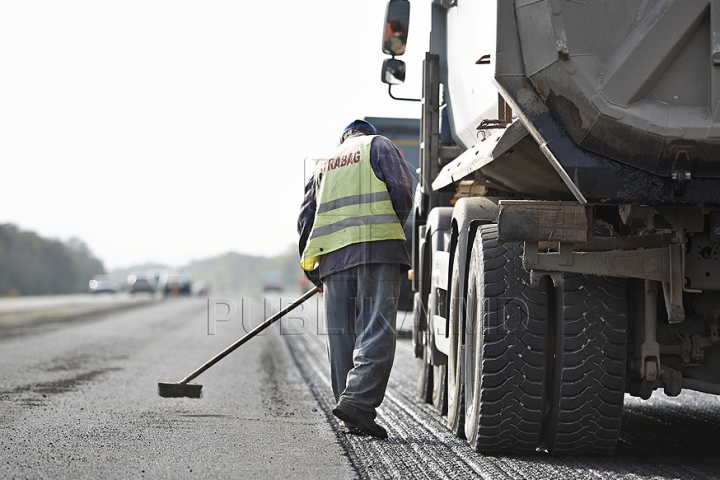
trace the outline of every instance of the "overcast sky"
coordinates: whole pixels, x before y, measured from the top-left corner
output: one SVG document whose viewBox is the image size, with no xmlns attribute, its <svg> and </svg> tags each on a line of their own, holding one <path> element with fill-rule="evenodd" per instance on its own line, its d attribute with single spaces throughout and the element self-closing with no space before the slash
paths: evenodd
<svg viewBox="0 0 720 480">
<path fill-rule="evenodd" d="M 0 1 L 0 223 L 11 223 L 49 238 L 83 240 L 108 269 L 153 261 L 177 266 L 230 251 L 256 255 L 275 255 L 296 244 L 296 222 L 304 184 L 303 159 L 310 153 L 335 145 L 344 126 L 355 118 L 378 116 L 420 118 L 420 103 L 392 101 L 380 77 L 385 0 L 167 1 Z M 420 97 L 421 61 L 426 50 L 430 0 L 413 2 L 408 52 L 401 58 L 409 62 L 407 84 L 393 89 L 397 96 Z"/>
</svg>

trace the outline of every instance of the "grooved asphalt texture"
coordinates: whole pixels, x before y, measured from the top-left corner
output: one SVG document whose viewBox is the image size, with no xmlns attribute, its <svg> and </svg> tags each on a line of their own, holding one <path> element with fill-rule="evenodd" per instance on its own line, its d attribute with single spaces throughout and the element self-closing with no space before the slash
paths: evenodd
<svg viewBox="0 0 720 480">
<path fill-rule="evenodd" d="M 352 435 L 340 435 L 341 441 L 360 477 L 366 479 L 453 479 L 480 478 L 489 480 L 502 479 L 696 479 L 716 479 L 720 474 L 720 457 L 716 441 L 720 428 L 720 397 L 688 391 L 675 398 L 666 397 L 662 392 L 656 392 L 647 402 L 626 395 L 620 438 L 614 457 L 596 457 L 552 456 L 544 452 L 523 456 L 484 456 L 473 452 L 467 443 L 453 436 L 444 417 L 439 416 L 432 405 L 421 403 L 416 399 L 417 360 L 413 358 L 410 338 L 403 338 L 398 341 L 396 360 L 385 400 L 379 409 L 377 421 L 388 430 L 389 438 L 384 440 Z M 299 367 L 327 417 L 334 424 L 330 411 L 334 405 L 330 383 L 324 339 L 321 334 L 284 336 Z M 322 328 L 312 327 L 309 331 L 320 332 Z"/>
</svg>

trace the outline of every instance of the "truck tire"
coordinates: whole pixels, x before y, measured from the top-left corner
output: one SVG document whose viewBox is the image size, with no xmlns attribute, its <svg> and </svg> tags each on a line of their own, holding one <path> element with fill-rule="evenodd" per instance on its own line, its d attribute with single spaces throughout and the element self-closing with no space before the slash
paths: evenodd
<svg viewBox="0 0 720 480">
<path fill-rule="evenodd" d="M 465 438 L 464 427 L 464 410 L 463 356 L 461 320 L 460 310 L 464 307 L 465 297 L 464 293 L 459 291 L 460 275 L 459 261 L 461 257 L 459 251 L 456 247 L 453 262 L 450 287 L 449 320 L 449 332 L 450 343 L 447 367 L 447 413 L 448 425 L 456 437 Z"/>
<path fill-rule="evenodd" d="M 433 368 L 433 383 L 432 402 L 434 406 L 441 415 L 446 415 L 448 410 L 447 395 L 447 365 L 435 365 Z"/>
<path fill-rule="evenodd" d="M 430 291 L 430 278 L 426 277 L 421 283 L 421 291 L 415 294 L 414 303 L 414 335 L 415 343 L 414 347 L 415 354 L 418 359 L 418 369 L 417 392 L 418 399 L 424 403 L 432 403 L 433 384 L 430 345 L 430 315 L 432 314 L 429 309 Z M 424 265 L 431 265 L 431 260 L 429 251 L 424 249 L 422 256 Z"/>
<path fill-rule="evenodd" d="M 540 444 L 546 397 L 547 355 L 547 289 L 544 279 L 538 287 L 530 285 L 529 274 L 522 266 L 522 243 L 497 243 L 497 225 L 484 225 L 479 227 L 472 249 L 469 274 L 465 330 L 465 431 L 467 439 L 476 452 L 517 454 L 534 453 Z"/>
<path fill-rule="evenodd" d="M 431 365 L 432 372 L 431 397 L 430 401 L 442 416 L 447 413 L 447 364 L 443 365 Z M 427 313 L 428 319 L 428 332 L 433 332 L 435 328 L 433 317 L 438 312 L 436 292 L 428 296 L 428 309 Z M 430 341 L 432 333 L 427 337 Z M 428 352 L 432 352 L 432 348 L 428 348 Z M 427 362 L 433 364 L 430 360 Z"/>
<path fill-rule="evenodd" d="M 418 369 L 417 392 L 418 399 L 424 403 L 431 403 L 433 398 L 433 367 L 430 360 L 430 354 L 429 347 L 430 337 L 429 339 L 430 332 L 426 330 L 422 332 L 420 339 L 422 343 L 422 356 L 418 360 Z"/>
<path fill-rule="evenodd" d="M 626 283 L 624 279 L 565 273 L 563 277 L 563 288 L 557 288 L 558 303 L 555 333 L 555 356 L 548 382 L 550 412 L 547 421 L 545 439 L 548 452 L 558 455 L 609 455 L 613 453 L 620 433 L 625 384 L 627 337 L 627 300 Z"/>
<path fill-rule="evenodd" d="M 422 297 L 420 292 L 416 292 L 414 295 L 413 308 L 413 320 L 412 339 L 414 358 L 422 358 L 423 354 L 424 342 L 423 336 L 427 325 L 425 317 L 425 307 L 422 303 Z"/>
</svg>

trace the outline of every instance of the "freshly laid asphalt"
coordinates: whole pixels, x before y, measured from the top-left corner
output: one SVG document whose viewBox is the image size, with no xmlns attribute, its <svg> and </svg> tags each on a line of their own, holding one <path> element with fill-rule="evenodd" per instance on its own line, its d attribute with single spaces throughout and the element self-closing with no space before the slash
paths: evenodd
<svg viewBox="0 0 720 480">
<path fill-rule="evenodd" d="M 0 478 L 230 478 L 387 479 L 391 478 L 576 479 L 633 479 L 718 478 L 720 462 L 715 441 L 720 424 L 717 396 L 688 391 L 672 398 L 657 390 L 648 401 L 626 395 L 622 427 L 615 455 L 608 457 L 554 457 L 541 450 L 526 456 L 486 456 L 474 453 L 466 441 L 455 437 L 433 406 L 418 400 L 415 387 L 418 367 L 408 335 L 401 336 L 386 397 L 378 412 L 378 420 L 389 432 L 388 440 L 336 433 L 324 334 L 318 325 L 320 302 L 317 296 L 197 378 L 203 385 L 203 399 L 167 399 L 157 396 L 158 381 L 178 381 L 276 311 L 279 299 L 269 297 L 267 307 L 259 298 L 232 299 L 237 311 L 231 319 L 214 323 L 216 335 L 208 335 L 208 299 L 173 298 L 75 316 L 46 310 L 41 319 L 0 324 Z M 401 314 L 399 324 L 412 325 L 412 314 Z"/>
<path fill-rule="evenodd" d="M 299 373 L 276 326 L 239 349 L 196 380 L 203 385 L 203 399 L 167 399 L 157 396 L 158 381 L 178 381 L 264 319 L 262 301 L 245 299 L 244 313 L 217 325 L 216 335 L 208 335 L 207 299 L 181 298 L 163 300 L 138 308 L 113 311 L 67 319 L 60 322 L 41 322 L 5 337 L 0 327 L 0 478 L 356 478 L 356 474 L 339 441 L 337 433 Z"/>
</svg>

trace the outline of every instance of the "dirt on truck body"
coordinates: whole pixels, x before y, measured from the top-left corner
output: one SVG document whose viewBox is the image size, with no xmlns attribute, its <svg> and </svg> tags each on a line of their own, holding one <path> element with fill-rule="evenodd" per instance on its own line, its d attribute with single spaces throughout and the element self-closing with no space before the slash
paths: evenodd
<svg viewBox="0 0 720 480">
<path fill-rule="evenodd" d="M 482 453 L 531 453 L 540 449 L 555 454 L 612 454 L 619 436 L 625 393 L 646 399 L 657 389 L 672 397 L 687 389 L 720 395 L 720 0 L 434 0 L 429 50 L 423 63 L 421 178 L 413 220 L 414 350 L 420 365 L 418 396 L 446 415 L 452 431 Z M 383 64 L 383 79 L 391 88 L 405 80 L 404 45 Z M 385 21 L 398 21 L 409 32 L 409 1 L 390 0 Z"/>
</svg>

